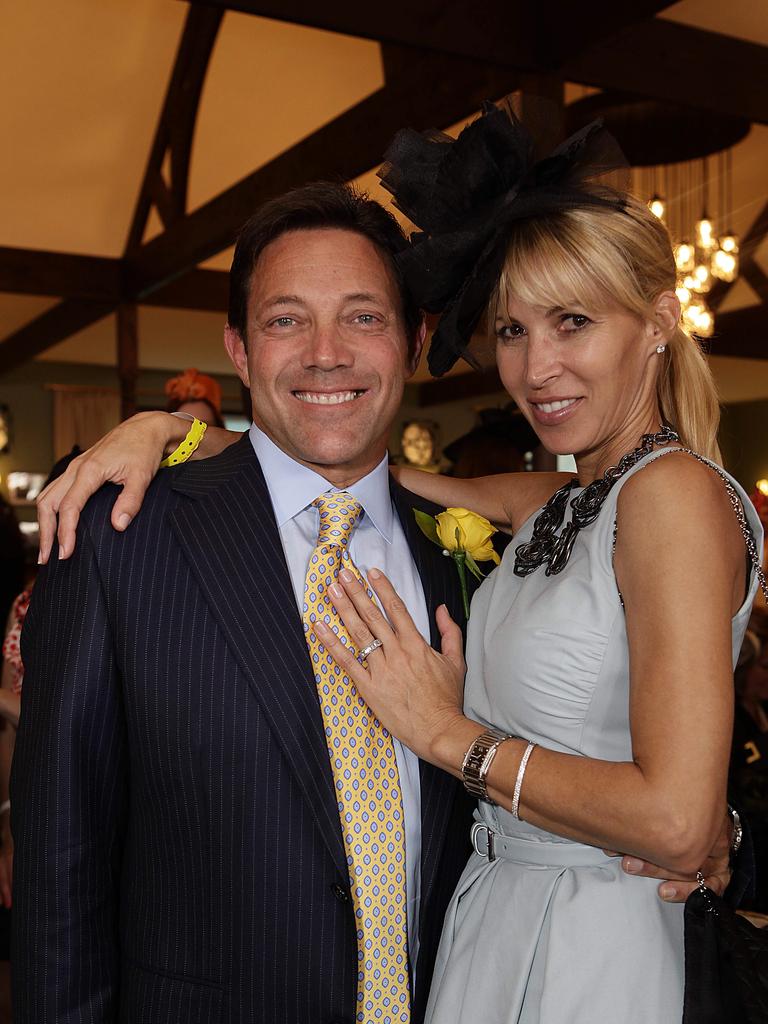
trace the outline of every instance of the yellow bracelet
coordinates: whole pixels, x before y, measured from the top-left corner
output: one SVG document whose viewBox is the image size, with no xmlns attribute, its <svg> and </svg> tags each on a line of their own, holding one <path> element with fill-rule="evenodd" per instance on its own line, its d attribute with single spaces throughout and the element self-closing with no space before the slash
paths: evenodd
<svg viewBox="0 0 768 1024">
<path fill-rule="evenodd" d="M 181 464 L 188 460 L 194 452 L 198 448 L 207 429 L 207 423 L 194 418 L 190 428 L 184 439 L 172 453 L 161 461 L 160 468 L 166 468 Z"/>
</svg>

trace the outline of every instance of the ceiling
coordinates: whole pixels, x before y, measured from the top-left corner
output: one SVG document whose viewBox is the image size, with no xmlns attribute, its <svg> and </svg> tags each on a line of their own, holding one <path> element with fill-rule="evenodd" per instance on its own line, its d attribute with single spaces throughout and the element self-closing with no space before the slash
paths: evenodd
<svg viewBox="0 0 768 1024">
<path fill-rule="evenodd" d="M 0 164 L 0 246 L 120 259 L 124 254 L 151 147 L 190 5 L 180 0 L 86 0 L 29 0 L 4 11 L 0 45 L 0 85 L 5 96 L 15 98 L 0 108 L 0 133 L 7 157 Z M 386 82 L 385 58 L 378 41 L 228 9 L 219 28 L 201 94 L 189 165 L 187 209 L 193 211 L 381 90 Z M 221 346 L 222 312 L 140 305 L 138 321 L 140 366 L 171 369 L 191 365 L 222 374 L 229 368 Z M 684 0 L 663 10 L 663 20 L 768 47 L 768 5 L 748 0 Z M 768 117 L 734 149 L 734 230 L 743 235 L 767 203 Z M 40 360 L 116 365 L 115 316 L 110 314 L 37 355 Z M 720 357 L 712 360 L 726 401 L 768 397 L 768 360 Z M 0 290 L 0 339 L 7 338 L 59 304 L 60 297 Z M 761 297 L 741 279 L 723 302 L 721 313 L 757 306 Z M 205 269 L 227 270 L 232 251 L 225 249 L 198 262 Z M 639 52 L 637 63 L 649 82 L 654 78 L 655 54 Z M 356 179 L 385 202 L 372 167 Z M 729 69 L 679 67 L 679 74 L 727 76 Z M 165 230 L 154 211 L 143 236 L 144 244 Z M 763 241 L 756 250 L 755 262 L 768 274 L 768 243 Z M 585 84 L 568 84 L 566 100 L 584 95 Z M 764 82 L 754 81 L 754 89 L 768 94 L 768 70 Z M 600 1 L 580 5 L 584 11 L 607 7 Z M 270 11 L 270 4 L 233 4 Z M 472 107 L 454 124 L 455 131 L 472 112 Z M 322 22 L 324 8 L 311 17 Z M 474 17 L 466 4 L 468 26 Z M 340 2 L 340 13 L 352 8 Z"/>
</svg>

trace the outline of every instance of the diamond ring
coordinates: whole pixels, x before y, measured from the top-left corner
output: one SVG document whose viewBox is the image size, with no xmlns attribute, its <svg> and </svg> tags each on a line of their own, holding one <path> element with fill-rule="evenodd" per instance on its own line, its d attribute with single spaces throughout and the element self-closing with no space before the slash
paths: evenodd
<svg viewBox="0 0 768 1024">
<path fill-rule="evenodd" d="M 374 651 L 383 646 L 383 642 L 379 639 L 374 639 L 371 643 L 366 646 L 363 650 L 361 650 L 358 656 L 358 660 L 362 662 Z"/>
</svg>

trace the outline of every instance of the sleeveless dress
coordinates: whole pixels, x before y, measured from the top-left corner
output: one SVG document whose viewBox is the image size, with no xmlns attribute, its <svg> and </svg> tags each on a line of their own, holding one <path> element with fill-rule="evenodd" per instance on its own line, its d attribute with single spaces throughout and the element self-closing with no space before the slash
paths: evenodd
<svg viewBox="0 0 768 1024">
<path fill-rule="evenodd" d="M 495 832 L 510 838 L 506 854 L 492 861 L 476 852 L 471 856 L 447 912 L 427 1014 L 430 1024 L 681 1024 L 684 986 L 683 906 L 664 903 L 657 894 L 658 881 L 626 875 L 618 858 L 609 858 L 599 849 L 559 837 L 513 818 L 506 810 L 481 801 L 475 817 Z M 617 498 L 627 478 L 678 447 L 652 451 L 613 486 L 596 521 L 578 534 L 569 562 L 559 575 L 546 577 L 543 566 L 524 579 L 513 575 L 514 549 L 531 538 L 536 512 L 516 535 L 500 565 L 479 589 L 473 600 L 468 630 L 465 711 L 469 717 L 530 739 L 551 750 L 613 761 L 632 760 L 629 714 L 629 659 L 624 614 L 612 564 Z M 732 621 L 734 665 L 758 584 L 753 570 L 747 598 Z M 740 486 L 731 477 L 760 550 L 762 530 L 753 506 Z"/>
</svg>

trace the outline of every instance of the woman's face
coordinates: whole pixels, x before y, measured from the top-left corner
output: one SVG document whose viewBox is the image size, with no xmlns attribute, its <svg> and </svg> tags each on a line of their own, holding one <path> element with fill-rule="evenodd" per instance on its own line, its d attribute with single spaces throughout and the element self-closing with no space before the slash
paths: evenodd
<svg viewBox="0 0 768 1024">
<path fill-rule="evenodd" d="M 209 403 L 203 400 L 190 399 L 181 404 L 177 411 L 191 414 L 200 420 L 211 426 L 216 424 L 215 416 L 212 408 Z"/>
<path fill-rule="evenodd" d="M 679 307 L 673 293 L 663 293 L 653 311 L 658 320 L 643 319 L 616 306 L 600 311 L 578 308 L 543 309 L 511 298 L 506 309 L 498 311 L 495 323 L 497 362 L 503 384 L 534 428 L 544 446 L 554 454 L 570 454 L 602 466 L 605 460 L 637 445 L 640 435 L 655 426 L 659 418 L 656 395 L 656 380 L 661 357 L 655 349 L 665 341 L 676 325 Z"/>
</svg>

